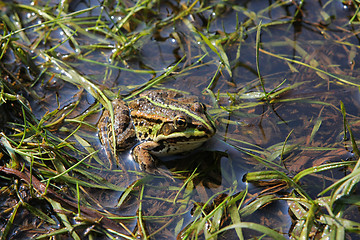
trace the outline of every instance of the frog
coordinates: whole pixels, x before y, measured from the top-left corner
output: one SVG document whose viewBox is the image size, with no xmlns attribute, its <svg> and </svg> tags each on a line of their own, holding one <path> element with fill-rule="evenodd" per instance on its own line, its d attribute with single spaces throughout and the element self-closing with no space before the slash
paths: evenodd
<svg viewBox="0 0 360 240">
<path fill-rule="evenodd" d="M 116 99 L 112 101 L 113 113 L 114 111 L 113 132 L 110 111 L 104 110 L 98 122 L 98 129 L 101 143 L 104 145 L 109 144 L 111 148 L 115 147 L 116 151 L 124 151 L 131 148 L 131 156 L 139 165 L 142 170 L 152 173 L 157 169 L 157 162 L 158 157 L 178 154 L 188 152 L 200 147 L 205 142 L 214 136 L 216 129 L 214 124 L 207 112 L 206 107 L 196 96 L 191 96 L 175 90 L 166 90 L 159 89 L 144 91 L 136 98 L 128 102 L 120 99 Z"/>
</svg>

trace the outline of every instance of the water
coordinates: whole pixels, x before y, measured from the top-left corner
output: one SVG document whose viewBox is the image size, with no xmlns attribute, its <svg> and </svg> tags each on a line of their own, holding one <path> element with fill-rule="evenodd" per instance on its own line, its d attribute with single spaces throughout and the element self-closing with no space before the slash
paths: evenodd
<svg viewBox="0 0 360 240">
<path fill-rule="evenodd" d="M 257 198 L 260 191 L 266 191 L 267 187 L 243 183 L 245 173 L 269 169 L 252 157 L 240 150 L 245 149 L 276 164 L 290 176 L 310 167 L 353 157 L 350 145 L 343 142 L 343 118 L 339 108 L 341 100 L 344 104 L 356 139 L 360 137 L 358 129 L 359 95 L 356 85 L 360 83 L 358 67 L 360 61 L 358 53 L 359 33 L 357 24 L 349 24 L 356 7 L 337 1 L 306 1 L 299 11 L 291 1 L 233 1 L 222 3 L 209 2 L 208 8 L 183 17 L 162 26 L 160 23 L 179 13 L 185 1 L 154 2 L 152 11 L 146 8 L 137 12 L 124 24 L 125 7 L 135 6 L 131 1 L 120 2 L 114 1 L 112 5 L 87 11 L 76 17 L 83 30 L 66 22 L 69 32 L 55 25 L 46 41 L 40 40 L 34 51 L 34 61 L 42 69 L 49 67 L 38 82 L 25 94 L 36 117 L 40 119 L 46 114 L 57 109 L 66 115 L 65 121 L 53 132 L 63 138 L 76 131 L 69 139 L 79 151 L 87 154 L 86 142 L 96 150 L 100 150 L 98 158 L 86 161 L 88 173 L 93 174 L 101 179 L 108 190 L 85 187 L 81 189 L 84 199 L 95 208 L 115 215 L 130 217 L 123 222 L 131 232 L 141 233 L 137 219 L 140 201 L 148 235 L 155 233 L 154 238 L 174 238 L 194 220 L 192 210 L 208 201 L 212 202 L 222 194 L 235 196 L 247 188 L 251 197 L 247 198 L 245 205 Z M 94 94 L 72 76 L 67 80 L 62 77 L 71 68 L 104 92 L 110 98 L 127 96 L 178 63 L 178 68 L 153 87 L 178 89 L 197 96 L 206 104 L 217 126 L 217 135 L 201 149 L 187 155 L 165 159 L 161 168 L 171 169 L 179 175 L 173 179 L 161 176 L 150 176 L 138 170 L 138 166 L 128 156 L 128 151 L 123 154 L 119 165 L 109 162 L 98 138 L 96 125 L 101 115 L 100 106 Z M 278 201 L 241 220 L 255 222 L 275 229 L 286 235 L 291 229 L 291 222 L 286 201 Z M 321 189 L 332 184 L 334 180 L 343 177 L 345 173 L 335 170 L 306 178 L 301 183 L 309 195 L 315 198 Z M 269 101 L 259 98 L 263 92 L 258 75 L 256 63 L 256 27 L 261 21 L 263 25 L 260 36 L 259 69 L 266 91 L 288 89 Z M 68 14 L 98 5 L 98 1 L 69 1 Z M 43 18 L 28 15 L 31 10 L 20 9 L 21 17 L 32 16 L 24 27 L 47 22 Z M 37 32 L 32 28 L 24 32 L 31 43 L 36 42 L 44 31 L 41 27 Z M 196 31 L 201 32 L 211 39 L 219 52 L 213 51 Z M 279 153 L 286 139 L 286 146 L 293 146 L 281 158 Z M 80 125 L 73 120 L 90 113 L 83 121 L 90 125 Z M 82 154 L 71 150 L 73 156 L 81 159 Z M 19 43 L 28 44 L 18 33 Z M 246 238 L 254 235 L 252 231 L 244 232 Z M 51 58 L 63 61 L 58 67 Z M 14 58 L 10 55 L 6 55 L 8 65 Z M 186 180 L 192 173 L 194 178 L 189 184 Z M 94 20 L 99 20 L 98 27 L 93 29 Z M 131 188 L 135 185 L 130 195 L 124 190 Z M 43 6 L 46 1 L 39 1 L 37 6 Z M 49 6 L 56 6 L 58 2 L 52 1 Z M 118 33 L 113 26 L 121 25 Z M 81 173 L 74 176 L 86 179 Z M 279 197 L 284 193 L 274 191 Z M 193 6 L 200 9 L 200 2 Z M 162 28 L 151 28 L 155 24 Z M 237 234 L 229 231 L 228 236 Z M 30 4 L 27 0 L 18 2 Z"/>
</svg>

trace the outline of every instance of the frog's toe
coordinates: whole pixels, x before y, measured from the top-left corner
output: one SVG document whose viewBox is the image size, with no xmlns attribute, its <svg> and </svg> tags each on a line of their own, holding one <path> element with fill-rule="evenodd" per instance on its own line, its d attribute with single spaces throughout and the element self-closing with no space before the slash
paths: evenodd
<svg viewBox="0 0 360 240">
<path fill-rule="evenodd" d="M 153 174 L 154 173 L 155 173 L 156 168 L 156 164 L 154 160 L 152 159 L 149 161 L 144 162 L 140 162 L 140 167 L 142 170 Z"/>
</svg>

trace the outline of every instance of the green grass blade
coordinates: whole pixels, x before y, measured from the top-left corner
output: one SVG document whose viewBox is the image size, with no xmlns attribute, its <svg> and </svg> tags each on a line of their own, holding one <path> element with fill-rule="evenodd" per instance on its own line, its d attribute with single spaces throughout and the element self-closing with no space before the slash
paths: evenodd
<svg viewBox="0 0 360 240">
<path fill-rule="evenodd" d="M 262 225 L 255 223 L 247 222 L 243 222 L 241 223 L 230 225 L 221 229 L 218 231 L 213 233 L 210 237 L 213 237 L 219 235 L 219 234 L 228 230 L 233 229 L 239 228 L 241 229 L 245 228 L 257 231 L 270 237 L 273 239 L 281 240 L 285 240 L 288 238 L 286 238 L 281 234 L 280 234 L 274 230 L 271 229 Z"/>
<path fill-rule="evenodd" d="M 21 204 L 19 203 L 13 207 L 13 210 L 10 217 L 9 218 L 4 229 L 2 230 L 0 234 L 1 234 L 1 240 L 4 240 L 9 239 L 8 234 L 9 234 L 14 222 L 14 220 L 17 214 L 19 208 Z"/>
</svg>

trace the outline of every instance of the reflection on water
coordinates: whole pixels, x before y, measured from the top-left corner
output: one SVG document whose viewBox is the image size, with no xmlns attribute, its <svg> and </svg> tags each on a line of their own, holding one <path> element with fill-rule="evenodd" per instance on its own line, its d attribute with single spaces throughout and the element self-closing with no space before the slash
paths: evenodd
<svg viewBox="0 0 360 240">
<path fill-rule="evenodd" d="M 200 215 L 199 208 L 209 201 L 210 211 L 216 207 L 216 201 L 225 195 L 236 195 L 247 189 L 250 195 L 245 204 L 250 202 L 270 186 L 247 185 L 241 181 L 247 172 L 265 170 L 264 166 L 246 151 L 260 158 L 265 158 L 289 174 L 295 174 L 309 167 L 352 156 L 349 149 L 343 146 L 343 120 L 339 107 L 340 100 L 344 103 L 350 120 L 357 122 L 353 125 L 355 137 L 359 139 L 358 122 L 359 109 L 358 74 L 359 55 L 355 53 L 360 40 L 353 24 L 348 24 L 356 9 L 337 1 L 330 1 L 323 5 L 318 1 L 305 1 L 300 10 L 290 1 L 230 1 L 218 3 L 210 2 L 208 7 L 165 24 L 166 20 L 179 13 L 186 4 L 185 1 L 153 3 L 153 10 L 145 9 L 134 12 L 132 18 L 125 22 L 126 13 L 125 8 L 136 4 L 130 1 L 114 2 L 112 7 L 96 8 L 77 15 L 81 29 L 68 24 L 67 28 L 56 27 L 49 29 L 47 41 L 38 41 L 40 33 L 34 32 L 32 28 L 25 31 L 29 43 L 19 34 L 19 42 L 25 45 L 33 44 L 37 46 L 33 53 L 34 61 L 42 68 L 43 74 L 26 95 L 37 118 L 41 119 L 46 113 L 60 110 L 49 121 L 66 116 L 54 133 L 70 142 L 82 153 L 72 151 L 77 159 L 91 147 L 100 152 L 86 163 L 86 171 L 99 177 L 92 182 L 102 182 L 103 186 L 81 188 L 85 202 L 97 209 L 122 216 L 132 216 L 123 221 L 130 231 L 141 235 L 137 217 L 141 201 L 142 215 L 154 217 L 154 221 L 146 217 L 146 227 L 149 234 L 156 232 L 156 239 L 175 237 Z M 110 98 L 126 96 L 164 74 L 165 70 L 179 64 L 171 74 L 160 80 L 153 87 L 178 89 L 197 96 L 206 104 L 217 126 L 217 135 L 201 149 L 190 154 L 169 159 L 163 159 L 161 167 L 172 171 L 174 177 L 152 176 L 140 171 L 136 164 L 124 154 L 119 155 L 119 164 L 110 164 L 99 141 L 96 128 L 101 106 L 95 95 L 75 81 L 63 79 L 68 76 L 51 58 L 62 60 L 65 69 L 73 69 L 101 90 Z M 253 215 L 245 217 L 245 221 L 257 222 L 285 233 L 289 231 L 291 223 L 285 201 L 271 204 Z M 310 195 L 316 197 L 319 189 L 332 183 L 331 178 L 340 178 L 345 173 L 333 171 L 321 177 L 313 176 L 302 183 Z M 262 22 L 259 69 L 266 91 L 280 92 L 271 100 L 259 99 L 263 91 L 259 80 L 256 62 L 256 26 Z M 98 1 L 69 1 L 68 12 L 73 13 L 98 5 Z M 31 15 L 24 28 L 46 21 L 41 18 Z M 15 58 L 5 54 L 4 63 L 10 65 Z M 212 39 L 210 47 L 198 32 Z M 97 20 L 100 31 L 88 23 Z M 23 18 L 32 11 L 22 9 Z M 291 150 L 283 152 L 285 144 L 291 146 Z M 291 190 L 275 192 L 281 196 Z M 195 8 L 200 8 L 204 3 L 196 3 Z M 311 183 L 321 180 L 318 187 Z M 226 66 L 224 52 L 230 65 Z M 79 120 L 88 123 L 79 126 Z M 23 69 L 10 69 L 16 73 Z M 229 224 L 226 218 L 221 224 Z M 39 7 L 46 3 L 38 1 Z M 316 148 L 327 148 L 323 152 Z M 250 230 L 247 237 L 253 236 Z M 219 52 L 213 51 L 214 45 Z"/>
</svg>

